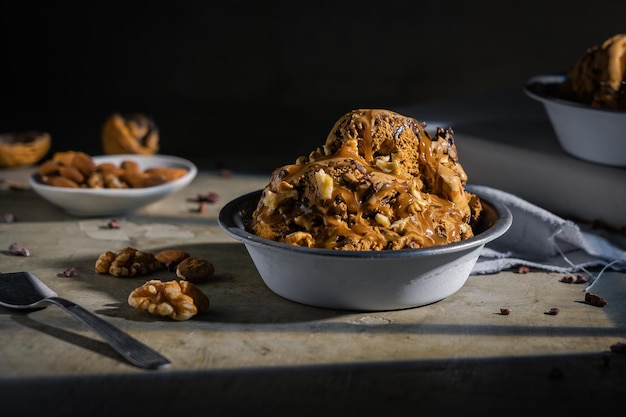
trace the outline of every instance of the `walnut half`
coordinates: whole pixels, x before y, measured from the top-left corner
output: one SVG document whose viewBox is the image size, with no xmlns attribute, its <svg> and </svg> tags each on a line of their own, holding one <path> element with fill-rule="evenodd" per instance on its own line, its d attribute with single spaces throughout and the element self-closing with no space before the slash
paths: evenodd
<svg viewBox="0 0 626 417">
<path fill-rule="evenodd" d="M 150 280 L 130 293 L 128 300 L 129 305 L 156 315 L 167 316 L 175 320 L 180 321 L 187 320 L 199 313 L 208 310 L 209 306 L 209 299 L 202 291 L 191 283 L 185 280 L 164 282 L 157 280 Z"/>
<path fill-rule="evenodd" d="M 100 255 L 95 264 L 95 272 L 102 274 L 108 274 L 119 277 L 129 277 L 148 274 L 161 268 L 161 265 L 154 255 L 148 252 L 144 252 L 131 247 L 126 247 L 115 252 L 108 251 Z"/>
</svg>

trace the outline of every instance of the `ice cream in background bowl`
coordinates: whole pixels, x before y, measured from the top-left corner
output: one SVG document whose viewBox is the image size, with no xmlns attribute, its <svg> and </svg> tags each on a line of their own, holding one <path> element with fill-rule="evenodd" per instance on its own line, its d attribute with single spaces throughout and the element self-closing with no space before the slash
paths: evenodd
<svg viewBox="0 0 626 417">
<path fill-rule="evenodd" d="M 245 245 L 263 281 L 275 293 L 290 300 L 319 307 L 347 310 L 389 310 L 416 307 L 439 301 L 457 292 L 467 280 L 483 246 L 505 233 L 513 221 L 506 206 L 482 199 L 479 191 L 472 188 L 459 160 L 452 130 L 439 126 L 432 136 L 418 120 L 383 109 L 357 109 L 339 118 L 320 147 L 291 163 L 275 169 L 264 189 L 237 198 L 225 205 L 218 216 L 219 224 L 226 233 Z"/>
<path fill-rule="evenodd" d="M 555 94 L 565 99 L 582 103 L 600 109 L 612 109 L 626 111 L 626 34 L 617 34 L 607 39 L 602 43 L 591 47 L 570 67 L 563 82 L 558 87 Z"/>
<path fill-rule="evenodd" d="M 626 72 L 626 34 L 617 34 L 589 48 L 563 73 L 543 74 L 530 78 L 523 88 L 527 95 L 543 104 L 558 141 L 565 152 L 579 159 L 594 163 L 619 167 L 626 167 Z"/>
</svg>

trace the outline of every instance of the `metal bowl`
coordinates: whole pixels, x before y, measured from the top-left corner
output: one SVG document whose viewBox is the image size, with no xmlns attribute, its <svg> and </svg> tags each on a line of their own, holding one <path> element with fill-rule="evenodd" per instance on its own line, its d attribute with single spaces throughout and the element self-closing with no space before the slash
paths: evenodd
<svg viewBox="0 0 626 417">
<path fill-rule="evenodd" d="M 609 166 L 626 167 L 626 111 L 595 108 L 585 104 L 559 98 L 553 93 L 560 83 L 565 81 L 565 74 L 549 74 L 532 77 L 525 83 L 524 91 L 529 97 L 542 103 L 548 116 L 560 145 L 564 151 L 573 156 L 586 161 Z"/>
<path fill-rule="evenodd" d="M 263 190 L 258 190 L 239 197 L 229 202 L 221 209 L 218 219 L 219 225 L 228 235 L 244 244 L 264 283 L 275 293 L 289 300 L 308 305 L 333 309 L 363 311 L 378 311 L 404 309 L 422 306 L 439 301 L 457 292 L 467 280 L 483 247 L 506 232 L 512 224 L 512 215 L 508 208 L 500 203 L 488 201 L 468 185 L 467 189 L 480 197 L 485 207 L 479 227 L 474 237 L 460 242 L 426 248 L 391 251 L 342 251 L 294 246 L 261 238 L 248 231 L 247 226 Z"/>
</svg>

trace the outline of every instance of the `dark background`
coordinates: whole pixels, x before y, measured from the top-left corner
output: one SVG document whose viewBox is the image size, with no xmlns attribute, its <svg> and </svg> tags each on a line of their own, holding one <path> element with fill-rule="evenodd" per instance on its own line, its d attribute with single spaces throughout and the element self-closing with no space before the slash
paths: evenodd
<svg viewBox="0 0 626 417">
<path fill-rule="evenodd" d="M 160 153 L 189 157 L 204 168 L 227 167 L 239 170 L 266 172 L 320 146 L 337 118 L 355 108 L 397 108 L 405 105 L 519 87 L 532 75 L 565 70 L 586 48 L 626 29 L 626 2 L 596 1 L 578 7 L 570 1 L 478 2 L 452 0 L 428 1 L 382 1 L 256 2 L 235 0 L 227 2 L 199 1 L 143 2 L 3 2 L 0 8 L 1 61 L 0 66 L 0 132 L 34 129 L 51 132 L 54 151 L 74 149 L 100 155 L 100 128 L 112 112 L 142 112 L 152 117 L 160 128 Z"/>
</svg>

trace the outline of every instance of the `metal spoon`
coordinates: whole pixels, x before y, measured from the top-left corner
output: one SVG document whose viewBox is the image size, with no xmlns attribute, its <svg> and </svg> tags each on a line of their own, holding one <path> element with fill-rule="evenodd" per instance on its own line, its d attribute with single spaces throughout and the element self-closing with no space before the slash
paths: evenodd
<svg viewBox="0 0 626 417">
<path fill-rule="evenodd" d="M 169 365 L 170 361 L 155 351 L 89 311 L 78 305 L 61 297 L 30 272 L 0 273 L 0 306 L 17 309 L 32 309 L 41 308 L 47 304 L 54 304 L 62 308 L 80 320 L 103 339 L 132 364 L 141 368 L 158 369 Z"/>
</svg>

